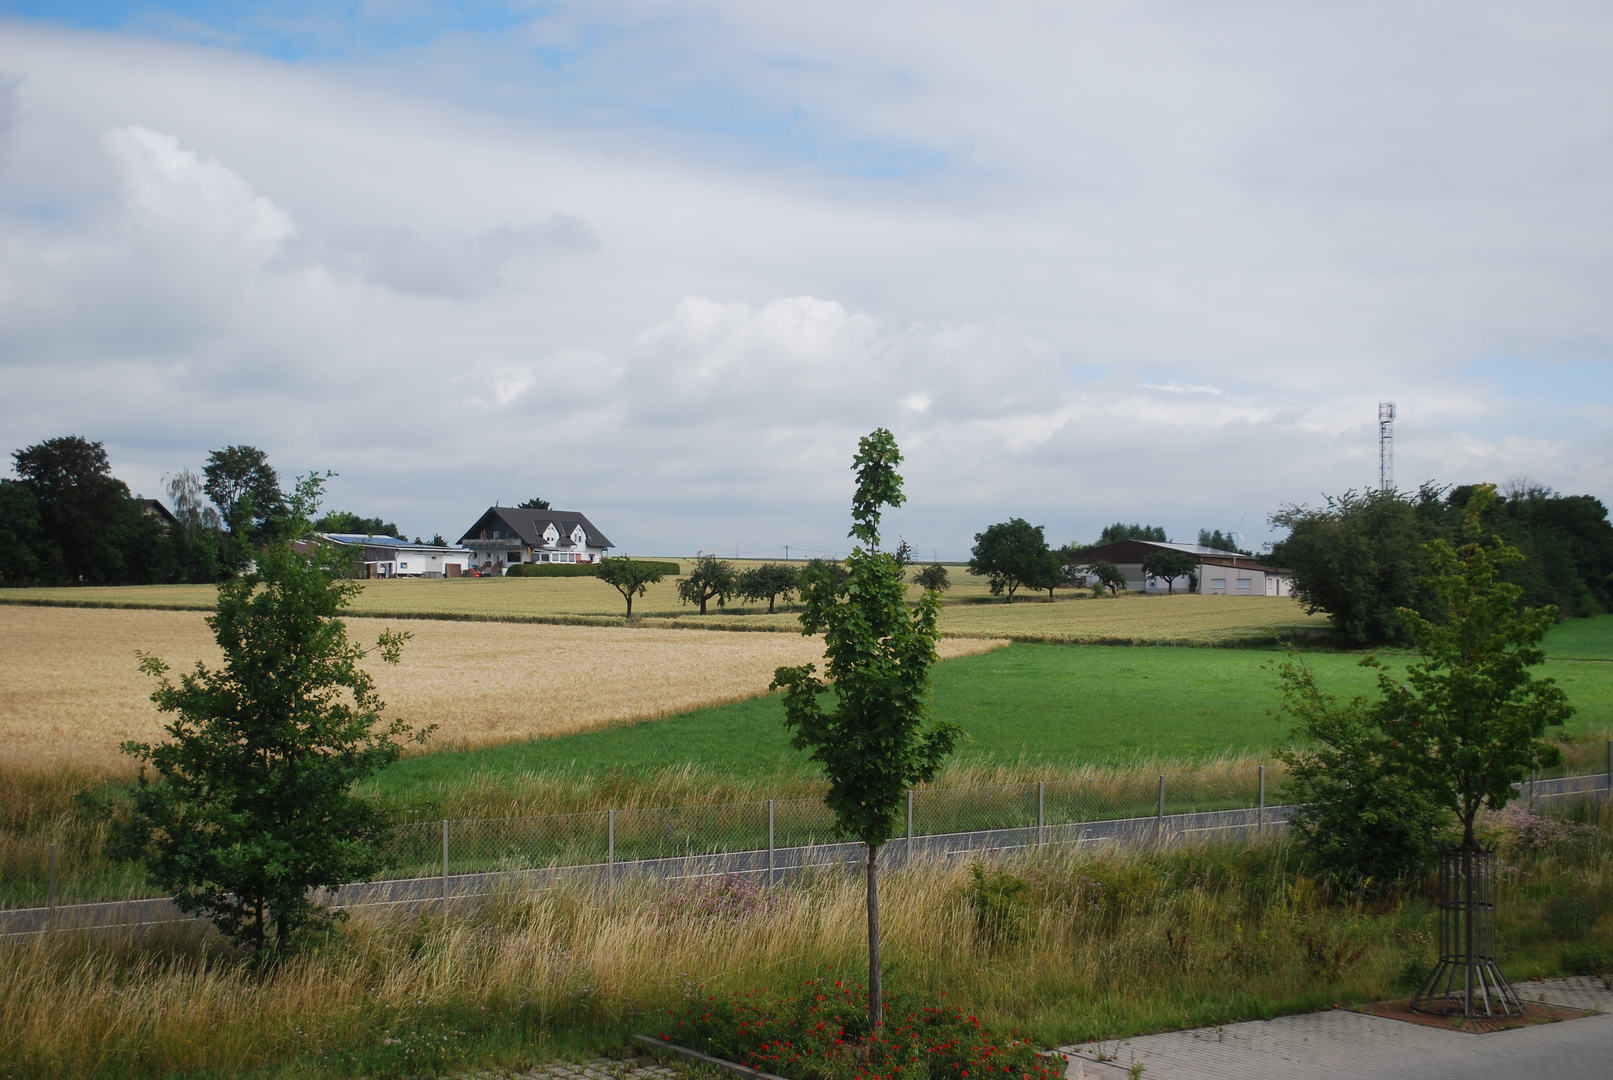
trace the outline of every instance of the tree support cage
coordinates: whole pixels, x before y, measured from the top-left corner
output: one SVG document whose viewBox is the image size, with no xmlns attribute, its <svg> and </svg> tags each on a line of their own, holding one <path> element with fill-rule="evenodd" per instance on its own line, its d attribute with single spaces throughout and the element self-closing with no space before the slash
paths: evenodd
<svg viewBox="0 0 1613 1080">
<path fill-rule="evenodd" d="M 1494 846 L 1457 847 L 1439 846 L 1439 962 L 1409 1004 L 1412 1010 L 1435 1015 L 1474 1017 L 1519 1016 L 1525 1012 L 1521 1000 L 1496 963 L 1497 858 Z"/>
</svg>

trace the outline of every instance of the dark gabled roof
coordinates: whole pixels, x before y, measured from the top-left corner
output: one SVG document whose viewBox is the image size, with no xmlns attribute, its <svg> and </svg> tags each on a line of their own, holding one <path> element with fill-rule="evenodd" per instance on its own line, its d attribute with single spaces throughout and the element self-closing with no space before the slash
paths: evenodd
<svg viewBox="0 0 1613 1080">
<path fill-rule="evenodd" d="M 135 500 L 142 508 L 144 512 L 158 517 L 170 524 L 177 524 L 177 518 L 163 503 L 156 499 L 139 498 Z"/>
<path fill-rule="evenodd" d="M 495 519 L 517 535 L 525 546 L 541 548 L 545 546 L 544 532 L 552 523 L 560 535 L 560 542 L 556 547 L 562 549 L 571 547 L 570 538 L 573 526 L 582 525 L 588 548 L 599 550 L 614 548 L 613 544 L 580 512 L 494 506 L 484 513 L 472 527 L 460 538 L 459 543 L 480 539 L 482 530 L 499 527 L 488 523 Z"/>
</svg>

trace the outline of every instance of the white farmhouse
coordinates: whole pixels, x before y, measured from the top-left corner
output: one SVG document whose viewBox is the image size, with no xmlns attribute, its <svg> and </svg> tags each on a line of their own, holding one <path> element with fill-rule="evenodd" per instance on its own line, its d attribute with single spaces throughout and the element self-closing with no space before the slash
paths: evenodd
<svg viewBox="0 0 1613 1080">
<path fill-rule="evenodd" d="M 458 542 L 475 554 L 474 566 L 484 572 L 501 573 L 510 566 L 525 563 L 596 563 L 614 545 L 580 512 L 493 506 L 488 509 Z"/>
</svg>

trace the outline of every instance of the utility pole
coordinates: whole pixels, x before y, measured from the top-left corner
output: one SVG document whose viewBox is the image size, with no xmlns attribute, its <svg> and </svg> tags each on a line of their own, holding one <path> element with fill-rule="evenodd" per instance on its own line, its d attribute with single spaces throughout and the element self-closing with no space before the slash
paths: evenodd
<svg viewBox="0 0 1613 1080">
<path fill-rule="evenodd" d="M 1378 410 L 1380 453 L 1380 490 L 1389 492 L 1393 487 L 1393 424 L 1395 417 L 1395 402 L 1379 402 Z"/>
</svg>

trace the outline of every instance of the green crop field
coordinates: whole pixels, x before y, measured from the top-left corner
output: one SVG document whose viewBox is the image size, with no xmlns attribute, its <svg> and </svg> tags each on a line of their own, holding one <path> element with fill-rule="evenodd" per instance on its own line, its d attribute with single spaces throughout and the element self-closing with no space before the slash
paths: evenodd
<svg viewBox="0 0 1613 1080">
<path fill-rule="evenodd" d="M 959 765 L 1064 771 L 1084 765 L 1121 767 L 1166 761 L 1188 764 L 1228 756 L 1262 758 L 1288 739 L 1290 722 L 1275 714 L 1279 703 L 1274 670 L 1285 654 L 1272 650 L 1117 647 L 1018 643 L 986 654 L 948 661 L 934 668 L 934 714 L 963 725 L 971 739 L 959 754 Z M 780 698 L 769 696 L 652 721 L 471 751 L 435 753 L 403 760 L 384 774 L 380 790 L 406 801 L 424 791 L 442 792 L 472 782 L 489 788 L 523 775 L 550 773 L 647 775 L 687 763 L 756 783 L 796 783 L 816 770 L 787 743 Z M 1613 615 L 1565 623 L 1552 633 L 1545 672 L 1565 687 L 1578 711 L 1567 732 L 1584 736 L 1613 729 Z M 1358 665 L 1362 654 L 1311 651 L 1304 656 L 1324 688 L 1342 697 L 1372 692 L 1374 674 Z M 1382 659 L 1398 668 L 1409 656 L 1385 653 Z"/>
</svg>

